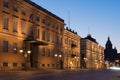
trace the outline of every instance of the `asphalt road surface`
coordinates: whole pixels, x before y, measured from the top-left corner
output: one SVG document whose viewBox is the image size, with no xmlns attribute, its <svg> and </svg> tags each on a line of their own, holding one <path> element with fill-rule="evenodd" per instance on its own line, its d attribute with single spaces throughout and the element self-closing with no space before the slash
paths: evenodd
<svg viewBox="0 0 120 80">
<path fill-rule="evenodd" d="M 0 72 L 0 80 L 120 80 L 120 71 L 108 70 L 78 70 L 74 71 L 66 70 L 68 71 L 62 70 L 52 70 L 54 71 L 50 70 L 51 71 L 47 70 L 49 71 L 29 71 L 13 72 Z"/>
</svg>

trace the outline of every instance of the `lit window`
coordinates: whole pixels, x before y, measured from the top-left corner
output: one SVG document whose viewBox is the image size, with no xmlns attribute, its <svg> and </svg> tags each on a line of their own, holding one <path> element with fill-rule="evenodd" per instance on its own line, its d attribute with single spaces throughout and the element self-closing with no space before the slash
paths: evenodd
<svg viewBox="0 0 120 80">
<path fill-rule="evenodd" d="M 8 41 L 3 41 L 3 52 L 8 52 Z"/>
</svg>

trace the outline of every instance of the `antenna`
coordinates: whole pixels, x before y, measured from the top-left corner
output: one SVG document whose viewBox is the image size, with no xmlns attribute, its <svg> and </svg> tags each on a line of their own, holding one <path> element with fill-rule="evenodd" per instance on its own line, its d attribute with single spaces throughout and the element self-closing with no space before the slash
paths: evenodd
<svg viewBox="0 0 120 80">
<path fill-rule="evenodd" d="M 70 11 L 68 11 L 68 27 L 70 30 Z"/>
<path fill-rule="evenodd" d="M 88 35 L 90 35 L 90 25 L 88 28 Z"/>
</svg>

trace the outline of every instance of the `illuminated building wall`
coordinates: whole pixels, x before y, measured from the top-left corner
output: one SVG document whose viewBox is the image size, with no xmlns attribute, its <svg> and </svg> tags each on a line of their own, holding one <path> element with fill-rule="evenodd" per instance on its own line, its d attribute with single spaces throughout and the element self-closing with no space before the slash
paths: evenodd
<svg viewBox="0 0 120 80">
<path fill-rule="evenodd" d="M 64 31 L 64 44 L 63 42 L 64 48 L 64 68 L 73 69 L 80 68 L 80 38 L 81 38 L 78 34 L 77 36 L 77 32 L 71 31 L 71 29 L 66 28 Z"/>
<path fill-rule="evenodd" d="M 19 52 L 19 50 L 25 48 L 24 50 L 31 50 L 31 54 L 29 55 L 28 55 L 30 59 L 30 66 L 34 68 L 59 68 L 60 66 L 59 59 L 54 56 L 54 54 L 63 54 L 62 49 L 64 47 L 62 47 L 64 28 L 64 20 L 55 15 L 47 10 L 34 3 L 29 0 L 0 0 L 0 48 L 0 69 L 4 70 L 5 69 L 21 69 L 24 67 L 25 63 L 25 58 L 22 53 Z M 29 45 L 25 47 L 22 46 L 25 46 L 24 40 L 31 40 L 27 42 L 29 43 Z M 47 44 L 48 45 L 43 45 L 43 44 Z"/>
<path fill-rule="evenodd" d="M 99 69 L 104 68 L 104 47 L 103 47 L 97 43 L 95 39 L 90 36 L 92 35 L 88 35 L 87 37 L 81 39 L 81 68 L 95 69 Z"/>
</svg>

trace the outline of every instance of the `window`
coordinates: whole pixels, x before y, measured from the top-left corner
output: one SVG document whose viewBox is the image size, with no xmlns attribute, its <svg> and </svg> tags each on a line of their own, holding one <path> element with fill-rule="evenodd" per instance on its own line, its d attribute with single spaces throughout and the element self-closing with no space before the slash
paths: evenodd
<svg viewBox="0 0 120 80">
<path fill-rule="evenodd" d="M 42 31 L 42 40 L 46 41 L 45 40 L 45 31 Z"/>
<path fill-rule="evenodd" d="M 42 54 L 41 52 L 42 56 L 45 56 L 45 48 L 42 48 Z"/>
<path fill-rule="evenodd" d="M 4 14 L 3 19 L 3 28 L 8 30 L 9 20 L 8 15 L 6 14 Z"/>
<path fill-rule="evenodd" d="M 18 22 L 18 20 L 15 16 L 13 19 L 13 32 L 17 32 Z"/>
<path fill-rule="evenodd" d="M 42 67 L 45 67 L 45 64 L 42 64 Z"/>
<path fill-rule="evenodd" d="M 17 63 L 13 63 L 13 67 L 17 67 Z"/>
<path fill-rule="evenodd" d="M 60 28 L 60 33 L 64 32 L 63 31 L 62 25 Z"/>
<path fill-rule="evenodd" d="M 55 35 L 53 31 L 52 33 L 52 43 L 56 42 L 55 41 Z"/>
<path fill-rule="evenodd" d="M 47 64 L 48 67 L 50 67 L 50 64 Z"/>
<path fill-rule="evenodd" d="M 56 30 L 58 30 L 58 24 L 56 27 Z"/>
<path fill-rule="evenodd" d="M 48 49 L 48 56 L 50 56 L 50 49 Z"/>
<path fill-rule="evenodd" d="M 33 36 L 33 28 L 31 26 L 29 29 L 29 36 Z"/>
<path fill-rule="evenodd" d="M 24 15 L 26 15 L 25 10 L 26 9 L 22 9 L 22 10 L 21 14 Z"/>
<path fill-rule="evenodd" d="M 46 22 L 45 18 L 44 20 L 43 18 L 42 23 L 45 24 Z"/>
<path fill-rule="evenodd" d="M 3 5 L 4 3 L 4 7 L 8 8 L 9 7 L 8 0 L 4 0 Z"/>
<path fill-rule="evenodd" d="M 31 20 L 33 20 L 33 13 L 30 13 L 29 18 Z"/>
<path fill-rule="evenodd" d="M 36 21 L 40 21 L 38 14 L 36 17 Z"/>
<path fill-rule="evenodd" d="M 18 12 L 18 10 L 17 5 L 14 5 L 13 7 L 13 11 Z"/>
<path fill-rule="evenodd" d="M 60 46 L 62 46 L 62 37 L 60 37 Z"/>
<path fill-rule="evenodd" d="M 4 62 L 3 65 L 3 67 L 8 67 L 8 63 L 6 62 Z"/>
<path fill-rule="evenodd" d="M 25 27 L 26 23 L 23 19 L 21 22 L 21 28 L 22 34 L 25 34 Z"/>
<path fill-rule="evenodd" d="M 14 43 L 13 46 L 13 53 L 17 53 L 17 43 Z"/>
<path fill-rule="evenodd" d="M 47 32 L 47 36 L 46 34 L 47 38 L 47 41 L 50 41 L 50 32 Z"/>
<path fill-rule="evenodd" d="M 3 52 L 8 52 L 8 41 L 3 41 Z"/>
<path fill-rule="evenodd" d="M 56 44 L 59 44 L 59 37 L 60 36 L 56 35 Z"/>
<path fill-rule="evenodd" d="M 36 35 L 38 39 L 39 37 L 39 28 L 37 28 L 37 34 Z"/>
</svg>

